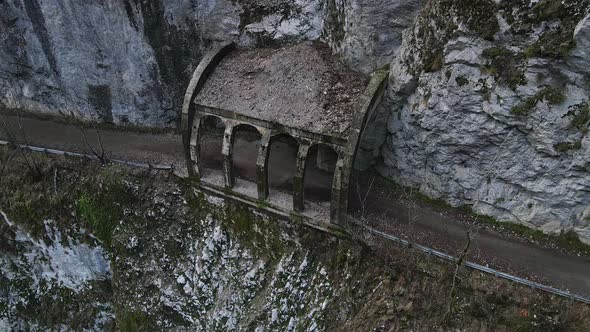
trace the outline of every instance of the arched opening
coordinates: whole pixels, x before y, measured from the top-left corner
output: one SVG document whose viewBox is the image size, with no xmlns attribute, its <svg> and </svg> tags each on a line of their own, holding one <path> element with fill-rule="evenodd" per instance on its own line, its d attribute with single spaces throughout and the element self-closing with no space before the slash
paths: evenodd
<svg viewBox="0 0 590 332">
<path fill-rule="evenodd" d="M 317 144 L 310 147 L 308 151 L 306 162 L 304 178 L 304 198 L 306 201 L 319 202 L 330 202 L 331 198 L 332 184 L 337 161 L 338 159 L 338 153 L 330 146 L 322 144 Z"/>
<path fill-rule="evenodd" d="M 271 138 L 269 146 L 268 173 L 268 182 L 270 189 L 278 190 L 285 193 L 292 194 L 293 188 L 293 180 L 296 170 L 296 162 L 299 145 L 298 141 L 290 135 L 285 133 L 283 133 L 272 137 Z"/>
<path fill-rule="evenodd" d="M 223 121 L 217 117 L 208 115 L 201 118 L 199 133 L 199 163 L 204 177 L 213 170 L 221 172 L 223 168 L 223 157 L 222 153 L 223 139 L 225 128 Z"/>
<path fill-rule="evenodd" d="M 253 126 L 245 124 L 240 124 L 233 128 L 233 147 L 232 172 L 235 177 L 253 182 L 256 182 L 256 162 L 261 141 L 261 135 L 257 129 Z"/>
</svg>

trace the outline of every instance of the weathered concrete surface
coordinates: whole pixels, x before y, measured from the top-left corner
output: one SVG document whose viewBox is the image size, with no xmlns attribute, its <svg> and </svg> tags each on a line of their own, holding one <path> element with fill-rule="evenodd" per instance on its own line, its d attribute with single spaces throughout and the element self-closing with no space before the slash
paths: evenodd
<svg viewBox="0 0 590 332">
<path fill-rule="evenodd" d="M 325 135 L 335 136 L 346 139 L 351 127 L 354 113 L 361 111 L 357 104 L 369 81 L 366 75 L 353 71 L 331 54 L 330 49 L 323 43 L 306 42 L 297 45 L 279 48 L 266 48 L 251 50 L 236 50 L 227 55 L 217 66 L 206 82 L 195 100 L 197 104 L 235 112 L 249 117 L 285 125 L 290 127 Z"/>
<path fill-rule="evenodd" d="M 258 189 L 256 195 L 246 195 L 248 199 L 268 200 L 268 143 L 273 135 L 288 135 L 297 140 L 299 146 L 296 161 L 296 170 L 293 179 L 293 205 L 289 212 L 303 213 L 305 209 L 304 198 L 304 178 L 310 147 L 319 144 L 326 144 L 337 155 L 333 175 L 329 222 L 343 226 L 347 219 L 349 181 L 356 153 L 364 130 L 383 99 L 389 71 L 384 68 L 375 72 L 370 77 L 351 70 L 329 51 L 328 45 L 318 42 L 304 42 L 295 45 L 276 48 L 238 49 L 226 55 L 219 61 L 209 75 L 202 75 L 203 69 L 209 66 L 209 54 L 195 72 L 187 91 L 183 111 L 183 132 L 185 145 L 189 150 L 187 162 L 191 178 L 200 179 L 201 172 L 200 151 L 201 124 L 208 116 L 218 117 L 225 125 L 222 148 L 224 187 L 208 187 L 218 185 L 205 180 L 199 182 L 203 188 L 224 192 L 228 195 L 237 194 L 235 176 L 233 172 L 233 144 L 238 128 L 243 126 L 257 133 L 260 140 L 256 161 L 257 175 L 255 180 Z M 196 84 L 203 76 L 207 80 L 201 84 Z M 194 110 L 189 103 L 194 97 Z M 318 221 L 328 225 L 327 220 Z M 192 118 L 192 122 L 185 120 Z"/>
</svg>

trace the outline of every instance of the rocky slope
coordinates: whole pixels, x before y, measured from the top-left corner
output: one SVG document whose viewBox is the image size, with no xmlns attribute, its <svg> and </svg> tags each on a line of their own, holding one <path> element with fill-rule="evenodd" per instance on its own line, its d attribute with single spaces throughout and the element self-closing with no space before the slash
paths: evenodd
<svg viewBox="0 0 590 332">
<path fill-rule="evenodd" d="M 372 241 L 371 248 L 349 239 L 336 238 L 291 222 L 281 221 L 217 198 L 194 193 L 190 186 L 166 175 L 70 160 L 36 157 L 39 172 L 29 168 L 22 158 L 0 148 L 0 161 L 10 160 L 0 180 L 0 233 L 0 330 L 175 330 L 186 329 L 200 331 L 357 331 L 491 329 L 500 331 L 537 329 L 580 331 L 589 324 L 590 308 L 461 268 L 453 302 L 448 302 L 455 267 L 387 243 Z"/>
<path fill-rule="evenodd" d="M 402 184 L 419 188 L 423 193 L 455 205 L 470 205 L 479 213 L 552 232 L 575 230 L 585 242 L 590 242 L 590 145 L 587 133 L 590 116 L 588 85 L 588 48 L 590 41 L 589 0 L 469 0 L 268 0 L 262 1 L 240 0 L 106 1 L 96 2 L 25 0 L 0 1 L 0 107 L 40 112 L 70 112 L 110 122 L 165 126 L 176 125 L 185 85 L 203 53 L 212 43 L 231 39 L 244 46 L 258 46 L 322 38 L 355 69 L 367 72 L 384 65 L 391 64 L 389 95 L 364 140 L 357 166 L 377 165 L 380 172 Z"/>
</svg>

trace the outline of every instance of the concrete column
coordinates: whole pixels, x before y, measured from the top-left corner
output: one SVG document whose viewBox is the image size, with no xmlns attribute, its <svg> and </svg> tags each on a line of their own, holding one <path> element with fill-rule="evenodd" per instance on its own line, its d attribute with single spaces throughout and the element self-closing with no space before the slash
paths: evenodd
<svg viewBox="0 0 590 332">
<path fill-rule="evenodd" d="M 234 124 L 227 121 L 223 139 L 222 153 L 223 155 L 223 165 L 224 183 L 226 188 L 230 189 L 234 187 L 235 183 L 235 178 L 233 172 L 233 139 L 234 141 L 233 132 Z"/>
<path fill-rule="evenodd" d="M 296 169 L 295 174 L 293 180 L 293 207 L 295 211 L 300 212 L 304 211 L 304 181 L 305 169 L 308 151 L 310 147 L 310 143 L 306 142 L 301 142 L 299 146 L 296 162 Z"/>
<path fill-rule="evenodd" d="M 336 164 L 333 177 L 331 193 L 330 214 L 330 219 L 331 223 L 343 225 L 345 214 L 347 210 L 348 194 L 348 184 L 344 184 L 346 181 L 345 172 L 345 158 L 339 158 Z"/>
<path fill-rule="evenodd" d="M 269 146 L 272 131 L 268 129 L 264 129 L 261 133 L 262 135 L 258 152 L 257 160 L 256 164 L 257 180 L 258 198 L 261 200 L 266 200 L 269 196 L 268 173 Z"/>
<path fill-rule="evenodd" d="M 199 157 L 200 155 L 200 137 L 201 133 L 200 129 L 201 125 L 201 118 L 199 113 L 194 114 L 194 115 L 190 140 L 189 146 L 189 150 L 190 156 L 188 166 L 189 175 L 200 179 L 201 175 L 201 169 Z"/>
</svg>

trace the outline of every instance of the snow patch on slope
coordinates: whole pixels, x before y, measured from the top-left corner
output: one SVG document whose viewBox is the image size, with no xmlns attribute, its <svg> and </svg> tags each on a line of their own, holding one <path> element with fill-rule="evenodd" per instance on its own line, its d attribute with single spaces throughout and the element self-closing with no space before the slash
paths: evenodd
<svg viewBox="0 0 590 332">
<path fill-rule="evenodd" d="M 21 256 L 5 256 L 0 259 L 0 270 L 7 278 L 12 279 L 16 277 L 15 273 L 8 267 L 10 262 L 24 271 L 29 271 L 35 288 L 39 287 L 41 280 L 46 281 L 48 286 L 55 284 L 76 291 L 82 290 L 88 281 L 105 280 L 111 278 L 110 262 L 105 251 L 102 247 L 93 247 L 75 240 L 68 236 L 64 237 L 51 220 L 44 220 L 44 227 L 49 241 L 35 238 L 10 221 L 4 212 L 0 212 L 4 220 L 15 232 L 15 242 L 20 243 L 26 248 Z"/>
</svg>

